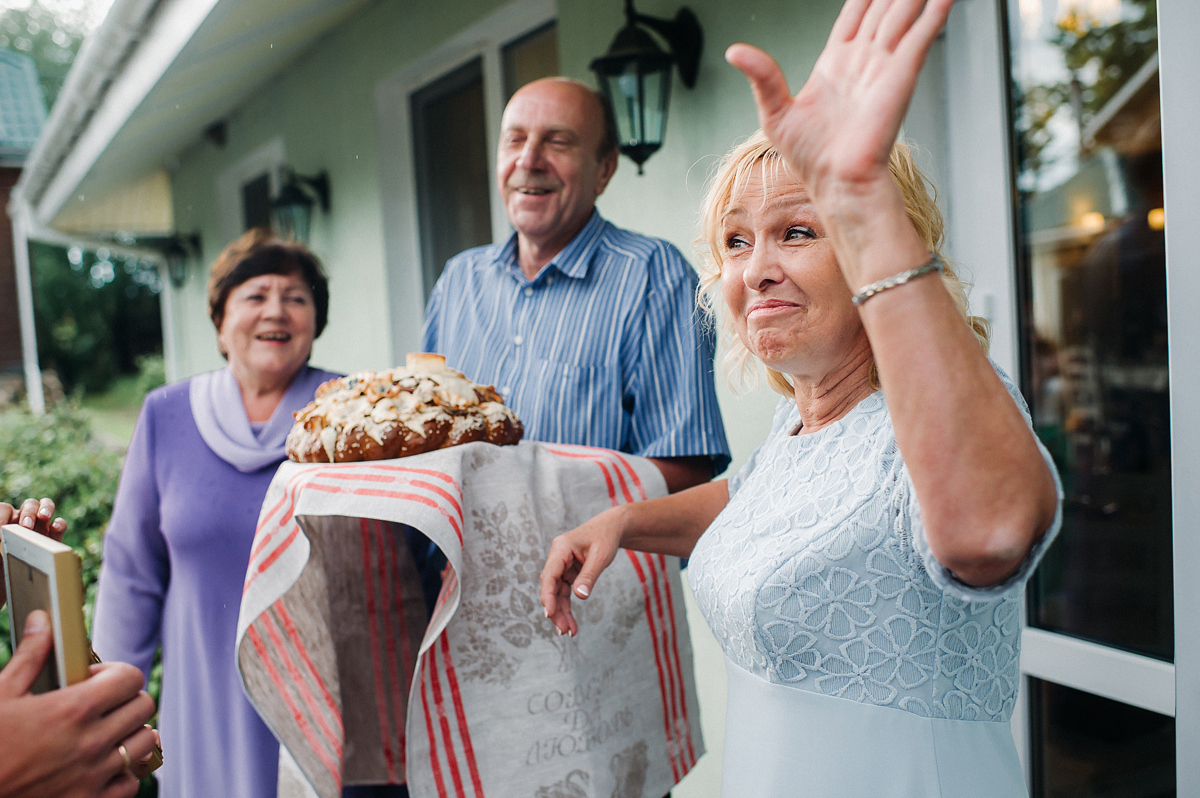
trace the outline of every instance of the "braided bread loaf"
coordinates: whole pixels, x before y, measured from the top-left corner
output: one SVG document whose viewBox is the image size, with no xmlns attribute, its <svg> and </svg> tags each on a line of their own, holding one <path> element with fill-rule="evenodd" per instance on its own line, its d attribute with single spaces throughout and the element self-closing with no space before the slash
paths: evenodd
<svg viewBox="0 0 1200 798">
<path fill-rule="evenodd" d="M 411 354 L 407 358 L 406 366 L 382 372 L 362 372 L 326 382 L 317 389 L 314 401 L 295 414 L 296 422 L 286 441 L 288 457 L 297 462 L 349 462 L 398 458 L 479 440 L 501 445 L 516 444 L 524 434 L 521 423 L 491 386 L 479 386 L 445 365 L 445 359 L 437 354 Z"/>
</svg>

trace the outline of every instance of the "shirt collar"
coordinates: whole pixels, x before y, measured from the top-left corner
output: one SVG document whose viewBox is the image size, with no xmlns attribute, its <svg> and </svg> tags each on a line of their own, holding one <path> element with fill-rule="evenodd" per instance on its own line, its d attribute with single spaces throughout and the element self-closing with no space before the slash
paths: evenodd
<svg viewBox="0 0 1200 798">
<path fill-rule="evenodd" d="M 567 277 L 582 279 L 586 277 L 593 256 L 598 246 L 607 223 L 595 208 L 586 224 L 574 238 L 547 264 L 542 273 L 552 266 Z M 508 267 L 520 273 L 520 268 L 517 258 L 517 235 L 514 231 L 500 253 L 500 261 Z"/>
</svg>

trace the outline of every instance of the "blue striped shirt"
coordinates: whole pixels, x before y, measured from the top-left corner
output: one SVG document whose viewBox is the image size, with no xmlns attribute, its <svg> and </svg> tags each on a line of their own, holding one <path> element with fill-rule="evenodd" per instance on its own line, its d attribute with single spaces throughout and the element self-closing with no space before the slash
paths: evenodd
<svg viewBox="0 0 1200 798">
<path fill-rule="evenodd" d="M 648 457 L 711 456 L 715 475 L 727 467 L 730 457 L 713 381 L 714 335 L 698 319 L 695 301 L 696 275 L 678 250 L 667 242 L 619 229 L 595 212 L 583 229 L 532 281 L 525 277 L 518 264 L 516 234 L 505 243 L 469 249 L 450 260 L 429 298 L 422 347 L 445 356 L 448 364 L 475 381 L 494 385 L 522 420 L 527 439 L 604 447 Z"/>
</svg>

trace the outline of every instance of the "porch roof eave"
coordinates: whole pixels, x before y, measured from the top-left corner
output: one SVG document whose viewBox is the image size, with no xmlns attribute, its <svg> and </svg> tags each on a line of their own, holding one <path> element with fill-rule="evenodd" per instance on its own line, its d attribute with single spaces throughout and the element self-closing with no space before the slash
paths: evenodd
<svg viewBox="0 0 1200 798">
<path fill-rule="evenodd" d="M 212 123 L 221 120 L 324 35 L 367 4 L 368 0 L 285 0 L 270 6 L 270 14 L 252 0 L 115 0 L 103 22 L 85 42 L 13 192 L 13 211 L 26 214 L 31 232 L 56 226 L 56 218 L 82 193 L 98 197 L 166 167 Z"/>
<path fill-rule="evenodd" d="M 80 184 L 139 104 L 160 79 L 210 11 L 221 0 L 115 0 L 101 25 L 85 41 L 39 138 L 26 159 L 21 176 L 12 193 L 11 214 L 25 216 L 31 235 L 50 228 L 52 220 Z"/>
</svg>

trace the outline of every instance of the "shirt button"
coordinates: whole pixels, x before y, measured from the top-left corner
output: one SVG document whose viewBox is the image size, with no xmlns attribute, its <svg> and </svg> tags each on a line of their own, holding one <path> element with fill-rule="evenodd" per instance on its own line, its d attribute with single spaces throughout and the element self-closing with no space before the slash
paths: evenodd
<svg viewBox="0 0 1200 798">
<path fill-rule="evenodd" d="M 523 336 L 519 335 L 515 335 L 513 339 L 513 343 L 519 347 L 523 342 Z"/>
<path fill-rule="evenodd" d="M 511 393 L 511 387 L 506 385 L 501 387 L 500 392 L 504 397 L 509 397 Z"/>
<path fill-rule="evenodd" d="M 534 289 L 531 287 L 526 287 L 524 290 L 524 295 L 527 297 L 531 297 L 534 293 Z"/>
</svg>

